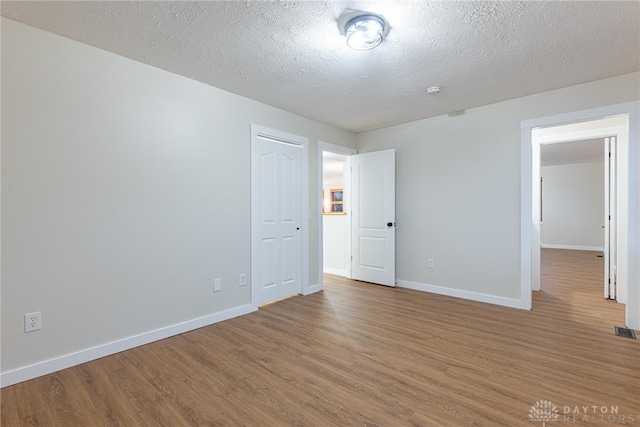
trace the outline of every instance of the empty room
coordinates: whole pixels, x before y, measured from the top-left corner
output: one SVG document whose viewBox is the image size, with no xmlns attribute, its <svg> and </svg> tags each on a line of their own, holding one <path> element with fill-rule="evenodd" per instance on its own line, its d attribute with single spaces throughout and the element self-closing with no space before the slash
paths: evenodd
<svg viewBox="0 0 640 427">
<path fill-rule="evenodd" d="M 1 1 L 0 418 L 1 426 L 457 426 L 640 425 L 640 198 L 640 1 L 287 1 Z"/>
</svg>

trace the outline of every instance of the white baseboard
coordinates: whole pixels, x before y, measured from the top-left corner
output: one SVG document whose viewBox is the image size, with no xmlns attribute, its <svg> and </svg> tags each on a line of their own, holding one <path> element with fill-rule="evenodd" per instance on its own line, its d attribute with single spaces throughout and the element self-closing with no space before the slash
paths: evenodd
<svg viewBox="0 0 640 427">
<path fill-rule="evenodd" d="M 8 371 L 0 374 L 0 387 L 5 387 L 87 362 L 156 341 L 216 323 L 253 312 L 257 310 L 257 306 L 249 304 L 239 307 L 147 332 L 65 355 Z"/>
<path fill-rule="evenodd" d="M 347 271 L 342 269 L 337 269 L 329 267 L 324 267 L 323 270 L 324 273 L 341 276 L 347 277 Z"/>
<path fill-rule="evenodd" d="M 463 299 L 503 306 L 513 308 L 522 309 L 521 301 L 518 299 L 507 298 L 485 294 L 462 290 L 408 281 L 402 280 L 397 280 L 397 286 L 400 287 L 443 295 L 455 297 Z"/>
<path fill-rule="evenodd" d="M 550 244 L 542 243 L 540 248 L 559 249 L 576 250 L 591 251 L 595 251 L 604 252 L 604 247 L 590 246 L 567 245 L 555 244 Z"/>
</svg>

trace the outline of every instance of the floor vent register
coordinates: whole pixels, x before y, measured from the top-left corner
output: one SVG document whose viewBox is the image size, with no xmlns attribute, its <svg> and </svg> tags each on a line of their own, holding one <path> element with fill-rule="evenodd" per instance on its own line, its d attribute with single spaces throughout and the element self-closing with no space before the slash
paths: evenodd
<svg viewBox="0 0 640 427">
<path fill-rule="evenodd" d="M 636 339 L 636 335 L 634 330 L 627 328 L 615 326 L 614 325 L 615 335 L 627 338 Z"/>
</svg>

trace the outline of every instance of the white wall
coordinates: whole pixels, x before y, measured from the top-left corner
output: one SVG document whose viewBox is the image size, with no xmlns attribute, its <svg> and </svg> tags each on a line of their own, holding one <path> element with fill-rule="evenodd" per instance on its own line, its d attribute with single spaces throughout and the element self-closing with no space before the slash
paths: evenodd
<svg viewBox="0 0 640 427">
<path fill-rule="evenodd" d="M 324 272 L 343 276 L 347 276 L 347 245 L 349 237 L 347 223 L 350 218 L 346 215 L 333 215 L 329 214 L 323 216 L 323 233 L 324 237 L 323 242 L 323 263 Z"/>
<path fill-rule="evenodd" d="M 357 135 L 359 153 L 392 148 L 397 149 L 397 274 L 400 285 L 435 290 L 450 294 L 520 307 L 520 127 L 523 120 L 639 100 L 640 73 L 633 73 L 617 77 L 556 90 L 467 110 L 461 114 L 445 115 L 369 132 Z M 427 269 L 427 258 L 435 258 L 435 269 Z"/>
<path fill-rule="evenodd" d="M 324 214 L 323 219 L 323 272 L 336 275 L 347 276 L 347 272 L 348 268 L 347 263 L 347 252 L 350 247 L 348 244 L 350 238 L 348 224 L 349 218 L 347 215 L 335 214 Z M 323 182 L 323 194 L 324 198 L 323 203 L 327 208 L 326 212 L 331 212 L 331 189 L 341 189 L 345 190 L 345 183 L 344 178 L 345 174 L 346 162 L 342 162 L 342 171 L 338 174 L 333 171 L 326 170 L 327 161 L 324 162 L 325 168 Z"/>
<path fill-rule="evenodd" d="M 347 225 L 348 217 L 344 215 L 327 214 L 323 216 L 323 272 L 345 276 L 347 273 L 346 256 L 348 234 L 348 229 Z M 336 181 L 332 182 L 323 182 L 324 198 L 323 203 L 330 208 L 330 199 L 331 189 L 344 188 L 344 181 Z"/>
<path fill-rule="evenodd" d="M 312 195 L 317 191 L 318 140 L 354 147 L 354 135 L 140 63 L 2 18 L 2 366 L 3 377 L 35 363 L 43 374 L 42 362 L 210 315 L 246 307 L 250 301 L 250 287 L 237 287 L 238 273 L 250 274 L 250 123 L 255 123 L 310 138 L 309 187 Z M 317 237 L 320 201 L 312 196 L 310 204 L 310 279 L 316 281 L 320 271 Z M 42 331 L 23 334 L 23 313 L 42 311 Z M 222 292 L 212 293 L 212 279 L 222 278 Z"/>
<path fill-rule="evenodd" d="M 541 175 L 543 179 L 543 222 L 541 226 L 542 247 L 551 247 L 571 249 L 596 250 L 603 250 L 604 242 L 604 174 L 604 162 L 583 163 L 541 167 Z"/>
</svg>

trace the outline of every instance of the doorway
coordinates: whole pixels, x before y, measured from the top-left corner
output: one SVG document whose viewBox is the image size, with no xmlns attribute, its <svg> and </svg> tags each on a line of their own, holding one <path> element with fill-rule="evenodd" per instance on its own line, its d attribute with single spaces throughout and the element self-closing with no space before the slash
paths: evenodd
<svg viewBox="0 0 640 427">
<path fill-rule="evenodd" d="M 347 231 L 343 234 L 339 234 L 336 240 L 340 248 L 337 262 L 341 262 L 342 269 L 327 272 L 346 276 L 351 279 L 389 286 L 396 286 L 395 267 L 395 150 L 384 150 L 361 154 L 356 154 L 355 150 L 326 143 L 319 142 L 319 194 L 322 216 L 319 227 L 319 264 L 321 268 L 318 280 L 322 284 L 325 258 L 330 247 L 325 247 L 336 242 L 325 241 L 326 235 L 324 228 L 338 221 L 343 223 L 341 229 Z M 342 187 L 332 188 L 330 181 L 328 188 L 323 188 L 325 164 L 329 165 L 336 159 L 342 160 Z"/>
<path fill-rule="evenodd" d="M 532 130 L 532 139 L 539 144 L 540 154 L 540 211 L 539 222 L 541 258 L 548 261 L 540 263 L 541 277 L 546 267 L 553 263 L 550 257 L 568 258 L 571 251 L 582 251 L 574 254 L 572 258 L 586 265 L 590 262 L 601 269 L 599 282 L 601 287 L 596 296 L 604 294 L 604 298 L 616 300 L 616 214 L 617 198 L 616 177 L 617 161 L 614 135 L 626 133 L 626 116 L 618 116 L 610 118 Z M 596 290 L 598 286 L 594 283 L 587 289 Z M 595 278 L 589 276 L 590 283 Z"/>
<path fill-rule="evenodd" d="M 349 172 L 349 156 L 329 151 L 323 151 L 322 188 L 323 261 L 322 269 L 324 273 L 345 277 L 350 277 L 350 214 L 350 189 L 348 176 Z"/>
<path fill-rule="evenodd" d="M 626 196 L 618 197 L 617 178 L 619 168 L 622 176 L 626 176 L 624 167 L 616 168 L 618 161 L 624 166 L 625 157 L 617 158 L 612 140 L 619 139 L 626 144 L 628 137 L 628 120 L 626 114 L 610 117 L 535 129 L 531 130 L 532 146 L 534 153 L 533 180 L 540 181 L 539 194 L 535 194 L 534 207 L 536 212 L 533 216 L 534 230 L 533 258 L 539 266 L 540 251 L 542 247 L 598 251 L 603 252 L 607 278 L 602 280 L 605 297 L 616 296 L 615 292 L 611 293 L 610 288 L 616 288 L 617 267 L 616 248 L 618 218 L 616 214 L 618 201 L 621 205 L 626 203 Z M 626 303 L 626 280 L 619 283 L 618 302 Z M 534 271 L 534 290 L 540 290 L 539 272 Z M 620 234 L 627 234 L 627 223 L 622 217 Z M 621 193 L 626 187 L 626 179 L 621 179 Z M 613 275 L 614 283 L 606 283 Z M 540 173 L 544 169 L 547 179 Z M 550 201 L 545 207 L 544 198 Z M 550 190 L 542 194 L 544 188 Z M 626 211 L 623 205 L 620 212 Z M 613 178 L 609 172 L 614 172 Z"/>
<path fill-rule="evenodd" d="M 351 231 L 350 208 L 351 197 L 350 168 L 350 157 L 356 154 L 356 150 L 324 142 L 319 142 L 319 177 L 320 210 L 319 233 L 318 239 L 320 244 L 319 257 L 319 272 L 318 283 L 323 284 L 323 274 L 326 273 L 351 278 Z"/>
<path fill-rule="evenodd" d="M 617 116 L 626 116 L 628 121 L 624 132 L 618 134 L 618 166 L 617 177 L 618 191 L 617 234 L 617 274 L 619 288 L 625 288 L 628 293 L 627 297 L 631 303 L 626 304 L 626 325 L 631 328 L 640 328 L 640 279 L 637 267 L 639 234 L 637 230 L 639 225 L 638 205 L 639 195 L 635 188 L 638 178 L 638 166 L 640 158 L 638 154 L 639 145 L 637 128 L 640 121 L 640 113 L 638 103 L 628 103 L 530 120 L 522 121 L 521 206 L 521 308 L 530 309 L 532 304 L 531 291 L 540 289 L 540 228 L 539 183 L 540 141 L 534 141 L 532 135 L 534 128 L 542 130 L 563 124 L 578 124 L 595 120 Z M 612 133 L 607 132 L 598 136 L 604 137 Z M 577 135 L 573 135 L 573 140 L 578 140 Z"/>
</svg>

